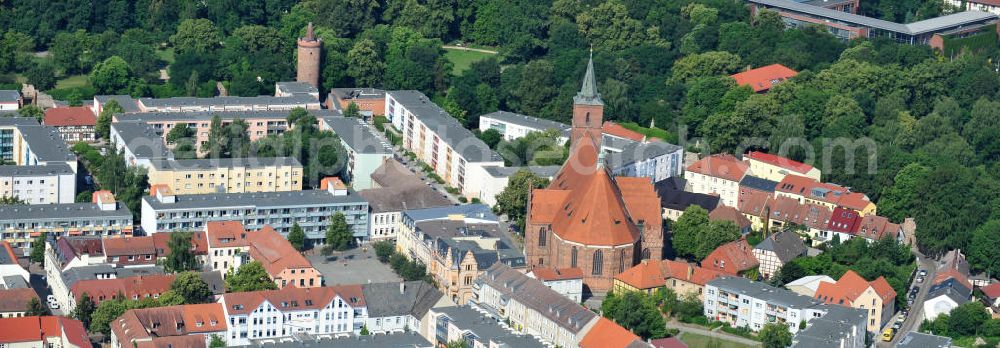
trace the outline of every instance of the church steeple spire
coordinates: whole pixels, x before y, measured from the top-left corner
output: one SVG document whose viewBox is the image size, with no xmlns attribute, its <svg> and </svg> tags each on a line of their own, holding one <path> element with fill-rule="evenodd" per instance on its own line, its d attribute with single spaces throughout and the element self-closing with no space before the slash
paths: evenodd
<svg viewBox="0 0 1000 348">
<path fill-rule="evenodd" d="M 591 48 L 587 68 L 580 91 L 578 93 L 574 98 L 574 104 L 597 105 L 603 105 L 600 94 L 597 90 L 597 87 L 593 64 L 593 48 Z"/>
</svg>

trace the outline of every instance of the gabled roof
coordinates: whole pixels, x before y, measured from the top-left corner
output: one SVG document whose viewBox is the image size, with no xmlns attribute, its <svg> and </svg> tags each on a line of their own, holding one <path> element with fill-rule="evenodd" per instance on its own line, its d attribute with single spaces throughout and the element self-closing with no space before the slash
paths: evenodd
<svg viewBox="0 0 1000 348">
<path fill-rule="evenodd" d="M 249 253 L 252 259 L 261 263 L 264 268 L 272 277 L 276 276 L 286 269 L 313 268 L 311 263 L 297 251 L 292 246 L 288 240 L 266 224 L 262 230 L 247 233 L 247 240 L 250 246 Z"/>
<path fill-rule="evenodd" d="M 156 253 L 153 236 L 138 236 L 136 237 L 108 238 L 102 239 L 103 243 L 104 254 L 108 257 L 124 256 L 131 255 L 152 255 Z"/>
<path fill-rule="evenodd" d="M 27 304 L 32 298 L 39 299 L 39 297 L 32 287 L 27 287 L 26 288 L 4 289 L 0 291 L 0 313 L 17 312 L 24 312 L 27 308 Z"/>
<path fill-rule="evenodd" d="M 359 195 L 367 200 L 373 213 L 394 212 L 400 212 L 405 210 L 420 209 L 435 207 L 450 206 L 452 202 L 427 185 L 420 184 L 416 185 L 398 186 L 368 189 L 357 192 Z"/>
<path fill-rule="evenodd" d="M 751 151 L 747 153 L 746 158 L 780 167 L 797 173 L 806 174 L 814 168 L 813 166 L 783 157 L 771 154 L 755 151 Z M 756 70 L 764 69 L 765 68 L 755 69 Z"/>
<path fill-rule="evenodd" d="M 925 298 L 925 305 L 927 304 L 928 300 L 943 296 L 946 296 L 959 305 L 968 302 L 973 290 L 968 284 L 964 284 L 960 281 L 953 278 L 950 278 L 942 282 L 932 285 Z"/>
<path fill-rule="evenodd" d="M 43 121 L 43 125 L 54 126 L 95 126 L 96 122 L 96 117 L 90 107 L 81 106 L 79 107 L 64 107 L 47 109 L 44 114 Z"/>
<path fill-rule="evenodd" d="M 737 206 L 741 213 L 752 216 L 766 218 L 773 204 L 774 195 L 768 192 L 751 190 L 740 193 Z"/>
<path fill-rule="evenodd" d="M 777 186 L 778 182 L 777 182 L 747 174 L 740 182 L 739 185 L 741 189 L 746 188 L 767 192 L 774 192 Z"/>
<path fill-rule="evenodd" d="M 352 307 L 366 307 L 366 302 L 361 285 L 344 285 L 344 286 L 301 288 L 290 286 L 283 287 L 277 290 L 269 290 L 245 292 L 236 292 L 223 294 L 221 302 L 226 306 L 225 310 L 230 315 L 243 315 L 253 312 L 265 301 L 271 303 L 278 311 L 319 309 L 327 305 L 338 295 L 346 304 Z"/>
<path fill-rule="evenodd" d="M 195 334 L 225 332 L 227 328 L 227 318 L 221 303 L 208 303 L 206 304 L 192 304 L 162 307 L 134 309 L 130 309 L 110 323 L 111 328 L 121 345 L 130 346 L 131 342 L 178 336 L 184 336 Z"/>
<path fill-rule="evenodd" d="M 980 289 L 987 298 L 993 299 L 1000 298 L 1000 283 L 994 283 L 987 286 L 981 287 Z"/>
<path fill-rule="evenodd" d="M 836 207 L 831 214 L 830 221 L 827 228 L 829 231 L 855 235 L 860 228 L 861 218 L 860 214 L 853 210 L 837 207 Z"/>
<path fill-rule="evenodd" d="M 692 172 L 736 182 L 740 182 L 748 170 L 749 166 L 744 162 L 739 160 L 733 156 L 728 154 L 716 154 L 702 159 L 687 167 L 687 170 Z"/>
<path fill-rule="evenodd" d="M 899 224 L 891 223 L 888 218 L 874 215 L 867 215 L 862 218 L 861 225 L 858 231 L 858 236 L 874 240 L 878 240 L 884 237 L 888 236 L 892 238 L 896 238 L 901 229 Z"/>
<path fill-rule="evenodd" d="M 161 294 L 169 290 L 172 283 L 177 276 L 170 274 L 168 275 L 151 275 L 106 279 L 96 279 L 82 280 L 72 285 L 70 291 L 75 299 L 79 300 L 85 292 L 96 304 L 111 299 L 120 294 L 128 298 L 143 298 Z"/>
<path fill-rule="evenodd" d="M 774 64 L 731 75 L 739 85 L 745 85 L 749 86 L 756 92 L 760 92 L 768 90 L 774 85 L 797 75 L 797 72 L 780 64 Z"/>
<path fill-rule="evenodd" d="M 782 263 L 787 263 L 797 257 L 805 254 L 808 249 L 800 237 L 796 233 L 787 231 L 782 231 L 773 234 L 764 239 L 762 242 L 755 246 L 755 249 L 770 251 L 774 253 Z"/>
<path fill-rule="evenodd" d="M 637 341 L 642 342 L 641 338 L 619 325 L 608 319 L 601 317 L 579 343 L 580 348 L 624 348 L 629 347 Z"/>
<path fill-rule="evenodd" d="M 720 272 L 679 261 L 667 260 L 655 261 L 643 260 L 641 263 L 626 270 L 614 278 L 641 290 L 654 288 L 664 286 L 669 279 L 677 279 L 694 284 L 703 286 L 710 281 L 722 275 Z"/>
<path fill-rule="evenodd" d="M 836 283 L 831 283 L 821 282 L 818 287 L 814 296 L 817 299 L 829 304 L 834 304 L 846 306 L 853 306 L 853 304 L 870 286 L 882 300 L 884 305 L 896 297 L 896 293 L 887 282 L 884 277 L 880 277 L 870 283 L 852 270 L 848 270 Z"/>
<path fill-rule="evenodd" d="M 424 281 L 410 281 L 406 282 L 362 284 L 363 297 L 378 300 L 367 303 L 368 316 L 372 318 L 410 315 L 418 319 L 422 318 L 445 294 Z"/>
<path fill-rule="evenodd" d="M 68 342 L 62 343 L 80 347 L 89 347 L 90 343 L 82 323 L 78 320 L 57 316 L 30 316 L 26 317 L 6 318 L 0 319 L 0 343 L 20 343 L 37 342 L 42 343 L 48 338 L 59 338 L 65 336 Z"/>
<path fill-rule="evenodd" d="M 562 239 L 587 245 L 606 245 L 613 246 L 634 243 L 639 238 L 639 230 L 631 220 L 621 191 L 606 170 L 602 169 L 586 177 L 581 177 L 581 183 L 566 193 L 551 221 L 552 231 Z M 536 195 L 545 195 L 547 191 L 536 191 Z M 536 222 L 542 221 L 531 219 Z"/>
<path fill-rule="evenodd" d="M 732 221 L 739 229 L 743 230 L 749 228 L 752 223 L 742 214 L 735 208 L 723 205 L 721 205 L 710 211 L 708 216 L 710 220 L 717 221 Z"/>
<path fill-rule="evenodd" d="M 602 128 L 604 133 L 616 137 L 623 138 L 637 142 L 645 141 L 645 135 L 635 131 L 626 128 L 614 122 L 609 121 L 605 121 Z"/>
<path fill-rule="evenodd" d="M 655 183 L 654 187 L 660 199 L 661 207 L 665 209 L 677 210 L 682 211 L 693 204 L 701 207 L 707 211 L 711 211 L 719 205 L 720 196 L 715 195 L 702 194 L 684 191 L 684 180 L 681 178 L 669 178 Z"/>
<path fill-rule="evenodd" d="M 592 322 L 597 315 L 592 311 L 569 299 L 545 285 L 541 281 L 531 278 L 517 270 L 500 263 L 496 263 L 483 272 L 475 281 L 478 286 L 488 286 L 496 290 L 505 298 L 513 300 L 539 314 L 564 329 L 576 334 L 585 329 L 588 324 Z"/>
<path fill-rule="evenodd" d="M 724 273 L 734 275 L 740 272 L 758 267 L 759 263 L 753 254 L 752 249 L 748 244 L 745 238 L 741 239 L 724 244 L 715 249 L 701 262 L 701 266 Z M 713 262 L 706 264 L 710 260 Z"/>
<path fill-rule="evenodd" d="M 547 281 L 555 281 L 575 279 L 583 279 L 583 273 L 582 269 L 576 267 L 570 268 L 560 268 L 560 269 L 544 267 L 539 266 L 531 270 L 532 275 L 537 279 L 544 282 Z"/>
<path fill-rule="evenodd" d="M 207 242 L 209 248 L 238 247 L 244 247 L 249 245 L 246 239 L 246 231 L 242 223 L 238 221 L 211 221 L 206 223 L 205 228 L 205 234 Z"/>
</svg>

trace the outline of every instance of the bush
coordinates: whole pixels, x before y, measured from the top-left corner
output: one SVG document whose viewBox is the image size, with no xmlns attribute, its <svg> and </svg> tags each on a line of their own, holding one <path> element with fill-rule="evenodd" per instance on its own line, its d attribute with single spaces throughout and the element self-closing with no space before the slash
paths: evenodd
<svg viewBox="0 0 1000 348">
<path fill-rule="evenodd" d="M 459 200 L 460 203 L 467 203 L 468 201 L 468 199 L 464 196 L 459 196 L 458 200 Z"/>
<path fill-rule="evenodd" d="M 388 119 L 384 116 L 375 116 L 373 119 L 374 126 L 381 132 L 385 132 L 386 130 L 385 126 L 384 124 L 388 122 Z"/>
<path fill-rule="evenodd" d="M 380 262 L 385 263 L 389 262 L 390 258 L 395 252 L 395 244 L 391 241 L 379 241 L 372 244 L 372 247 L 375 251 L 377 257 Z"/>
<path fill-rule="evenodd" d="M 456 188 L 450 186 L 446 186 L 445 188 L 446 192 L 447 192 L 453 195 L 460 195 L 461 193 L 461 191 Z"/>
</svg>

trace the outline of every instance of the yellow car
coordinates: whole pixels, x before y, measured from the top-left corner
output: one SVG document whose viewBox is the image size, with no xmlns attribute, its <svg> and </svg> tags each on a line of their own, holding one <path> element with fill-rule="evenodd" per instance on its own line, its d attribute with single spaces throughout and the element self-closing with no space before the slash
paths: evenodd
<svg viewBox="0 0 1000 348">
<path fill-rule="evenodd" d="M 885 329 L 882 334 L 882 340 L 886 342 L 890 342 L 893 338 L 895 333 L 895 329 L 890 327 Z"/>
</svg>

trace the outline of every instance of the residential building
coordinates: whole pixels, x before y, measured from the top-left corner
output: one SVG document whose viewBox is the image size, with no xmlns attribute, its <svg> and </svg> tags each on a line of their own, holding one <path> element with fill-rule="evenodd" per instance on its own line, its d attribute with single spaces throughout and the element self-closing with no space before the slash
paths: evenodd
<svg viewBox="0 0 1000 348">
<path fill-rule="evenodd" d="M 250 261 L 258 261 L 278 287 L 292 285 L 301 288 L 322 286 L 323 280 L 322 276 L 301 253 L 295 250 L 288 240 L 269 226 L 265 225 L 262 229 L 255 231 L 246 230 L 241 223 L 233 221 L 216 221 L 205 223 L 205 233 L 207 242 L 209 263 L 207 266 L 216 271 L 227 273 Z"/>
<path fill-rule="evenodd" d="M 157 298 L 169 289 L 176 276 L 172 274 L 155 274 L 153 275 L 140 275 L 132 277 L 80 280 L 73 284 L 68 295 L 69 300 L 68 305 L 62 309 L 67 312 L 74 310 L 85 293 L 93 301 L 95 306 L 119 296 L 129 299 L 139 300 L 146 298 Z"/>
<path fill-rule="evenodd" d="M 484 166 L 503 166 L 503 159 L 443 109 L 433 103 L 424 95 L 417 91 L 391 91 L 386 93 L 386 116 L 395 128 L 402 132 L 402 147 L 414 153 L 417 159 L 427 164 L 442 178 L 446 185 L 457 188 L 467 198 L 480 197 L 481 179 L 485 174 Z"/>
<path fill-rule="evenodd" d="M 601 148 L 603 139 L 603 102 L 597 89 L 592 59 L 588 63 L 581 89 L 574 98 L 569 158 L 547 188 L 532 190 L 526 219 L 525 238 L 525 251 L 530 267 L 581 268 L 584 272 L 584 283 L 592 292 L 605 292 L 611 289 L 614 276 L 644 259 L 662 259 L 664 241 L 660 203 L 651 179 L 614 176 L 606 162 Z"/>
<path fill-rule="evenodd" d="M 720 321 L 734 327 L 745 327 L 755 332 L 760 331 L 767 323 L 777 323 L 787 325 L 793 334 L 810 331 L 811 326 L 818 324 L 815 320 L 834 314 L 826 321 L 838 321 L 842 315 L 853 320 L 846 320 L 849 327 L 845 330 L 830 332 L 836 335 L 828 338 L 840 338 L 851 343 L 843 346 L 860 348 L 864 346 L 866 314 L 862 311 L 842 307 L 823 304 L 810 298 L 789 291 L 739 277 L 722 276 L 711 281 L 705 286 L 704 306 L 705 316 L 711 320 Z M 801 322 L 807 322 L 806 330 L 800 328 Z"/>
<path fill-rule="evenodd" d="M 720 197 L 716 195 L 702 194 L 689 192 L 684 190 L 686 182 L 683 178 L 675 177 L 654 184 L 654 188 L 660 198 L 662 210 L 662 217 L 667 220 L 676 221 L 689 206 L 696 205 L 708 211 L 712 211 L 719 206 Z"/>
<path fill-rule="evenodd" d="M 687 167 L 684 173 L 684 177 L 687 181 L 686 186 L 686 191 L 705 194 L 719 194 L 721 204 L 736 208 L 739 191 L 739 184 L 749 169 L 749 165 L 728 154 L 716 154 L 702 159 Z"/>
<path fill-rule="evenodd" d="M 913 331 L 909 331 L 899 340 L 896 346 L 898 348 L 948 348 L 952 347 L 952 340 L 950 337 L 938 336 L 930 334 Z"/>
<path fill-rule="evenodd" d="M 867 335 L 864 326 L 866 315 L 864 310 L 830 305 L 819 305 L 824 313 L 821 317 L 809 320 L 806 328 L 798 332 L 793 338 L 792 348 L 816 348 L 820 347 L 841 348 L 862 348 L 867 347 L 866 342 Z"/>
<path fill-rule="evenodd" d="M 0 242 L 0 283 L 2 283 L 2 288 L 12 289 L 20 286 L 17 285 L 30 284 L 30 274 L 18 261 L 17 256 L 14 250 L 8 242 Z"/>
<path fill-rule="evenodd" d="M 277 192 L 288 191 L 301 191 L 303 183 L 303 167 L 295 157 L 275 157 L 273 158 L 215 158 L 175 160 L 152 160 L 148 169 L 148 180 L 151 185 L 161 184 L 167 185 L 176 195 L 207 194 L 219 192 L 230 193 Z"/>
<path fill-rule="evenodd" d="M 427 186 L 416 174 L 397 160 L 393 159 L 384 161 L 371 175 L 372 185 L 373 188 L 387 188 L 422 185 Z"/>
<path fill-rule="evenodd" d="M 148 98 L 138 98 L 136 104 L 140 112 L 183 112 L 200 111 L 204 112 L 241 111 L 287 111 L 296 108 L 303 108 L 309 110 L 317 110 L 321 108 L 318 100 L 310 95 L 294 95 L 287 97 L 263 96 L 249 97 L 227 96 L 220 96 L 204 98 L 194 97 Z"/>
<path fill-rule="evenodd" d="M 848 40 L 858 38 L 888 38 L 904 44 L 928 44 L 935 48 L 941 48 L 942 36 L 957 33 L 965 36 L 988 30 L 990 24 L 996 23 L 997 15 L 991 13 L 975 11 L 966 11 L 904 24 L 867 17 L 840 10 L 813 5 L 808 2 L 800 2 L 792 0 L 750 0 L 751 16 L 757 15 L 764 10 L 774 11 L 780 14 L 787 28 L 796 28 L 819 24 L 839 39 Z"/>
<path fill-rule="evenodd" d="M 977 11 L 985 12 L 1000 16 L 1000 3 L 989 0 L 973 0 L 969 1 L 945 0 L 944 3 L 960 10 Z"/>
<path fill-rule="evenodd" d="M 305 82 L 295 81 L 290 81 L 286 82 L 277 82 L 275 85 L 275 97 L 289 97 L 301 95 L 307 95 L 319 100 L 319 92 L 318 87 Z"/>
<path fill-rule="evenodd" d="M 604 121 L 602 128 L 604 135 L 620 139 L 628 140 L 634 142 L 643 142 L 647 141 L 646 136 L 641 133 L 628 129 L 612 121 Z"/>
<path fill-rule="evenodd" d="M 487 317 L 467 306 L 431 309 L 431 324 L 427 332 L 421 333 L 436 347 L 455 341 L 464 340 L 468 347 L 482 348 L 497 347 L 540 348 L 547 347 L 541 341 L 529 335 L 516 333 L 516 331 L 492 318 Z"/>
<path fill-rule="evenodd" d="M 347 285 L 331 287 L 301 288 L 290 286 L 275 290 L 228 293 L 222 295 L 218 302 L 224 309 L 224 320 L 228 323 L 225 337 L 229 346 L 249 345 L 264 340 L 280 341 L 293 336 L 343 336 L 360 333 L 367 315 L 366 302 L 361 285 Z"/>
<path fill-rule="evenodd" d="M 708 217 L 710 221 L 727 221 L 732 223 L 739 230 L 741 234 L 746 234 L 750 232 L 752 224 L 751 221 L 738 211 L 735 207 L 721 205 L 708 212 Z"/>
<path fill-rule="evenodd" d="M 835 283 L 836 281 L 831 277 L 824 275 L 814 275 L 812 276 L 806 276 L 785 284 L 785 288 L 798 294 L 809 297 L 814 297 L 819 287 L 822 283 Z"/>
<path fill-rule="evenodd" d="M 127 164 L 131 166 L 140 166 L 150 170 L 153 161 L 173 160 L 174 156 L 163 139 L 154 127 L 144 122 L 138 121 L 124 121 L 111 123 L 109 135 L 111 143 L 122 152 Z"/>
<path fill-rule="evenodd" d="M 708 269 L 732 276 L 739 275 L 743 272 L 758 268 L 759 263 L 751 248 L 744 237 L 740 239 L 724 244 L 715 249 L 701 261 L 701 266 Z"/>
<path fill-rule="evenodd" d="M 336 134 L 346 152 L 346 164 L 342 177 L 351 183 L 352 189 L 359 190 L 372 188 L 371 175 L 383 162 L 393 157 L 392 146 L 374 133 L 370 127 L 361 118 L 333 117 L 324 117 L 319 119 L 319 129 L 324 130 L 329 130 Z"/>
<path fill-rule="evenodd" d="M 119 268 L 109 264 L 102 263 L 93 265 L 75 267 L 61 272 L 57 270 L 46 269 L 46 279 L 47 283 L 52 290 L 52 295 L 56 296 L 56 301 L 61 307 L 70 308 L 75 305 L 76 298 L 72 296 L 71 289 L 79 282 L 88 280 L 101 279 L 129 278 L 131 277 L 160 275 L 164 274 L 163 269 L 157 266 L 140 266 Z"/>
<path fill-rule="evenodd" d="M 416 179 L 413 173 L 408 173 L 419 183 L 398 186 L 375 188 L 360 191 L 356 193 L 367 201 L 370 209 L 369 236 L 372 241 L 391 239 L 396 239 L 401 221 L 401 213 L 406 210 L 451 206 L 452 202 L 440 193 Z M 393 165 L 389 163 L 399 163 L 389 158 L 382 166 Z"/>
<path fill-rule="evenodd" d="M 477 215 L 490 208 L 484 206 L 467 205 L 460 206 L 407 211 L 403 213 L 403 227 L 397 238 L 397 248 L 406 256 L 427 266 L 427 270 L 444 293 L 457 304 L 462 305 L 474 297 L 474 280 L 495 263 L 502 263 L 515 268 L 523 269 L 525 265 L 524 257 L 520 251 L 512 248 L 513 243 L 505 238 L 496 220 L 482 220 L 494 218 L 491 213 L 489 218 L 484 214 L 478 217 L 463 215 L 472 212 Z M 434 219 L 435 215 L 443 217 Z"/>
<path fill-rule="evenodd" d="M 142 228 L 147 233 L 201 230 L 208 221 L 239 221 L 249 230 L 263 229 L 266 224 L 286 236 L 294 224 L 298 223 L 305 233 L 310 243 L 323 244 L 331 216 L 337 213 L 344 215 L 356 238 L 366 239 L 368 231 L 368 204 L 363 198 L 352 191 L 314 190 L 282 192 L 234 193 L 220 193 L 178 196 L 162 189 L 154 191 L 148 196 L 142 198 Z"/>
<path fill-rule="evenodd" d="M 44 114 L 42 124 L 48 126 L 54 127 L 58 130 L 64 141 L 71 143 L 82 141 L 90 142 L 96 139 L 95 131 L 96 121 L 96 116 L 90 107 L 84 106 L 78 107 L 60 107 L 47 109 Z"/>
<path fill-rule="evenodd" d="M 368 118 L 375 116 L 381 116 L 385 114 L 386 106 L 385 90 L 370 88 L 332 88 L 326 100 L 326 108 L 336 110 L 346 110 L 349 105 L 353 103 L 359 108 L 359 112 L 364 116 Z"/>
<path fill-rule="evenodd" d="M 825 303 L 860 309 L 867 312 L 866 328 L 872 335 L 881 332 L 881 328 L 895 316 L 895 303 L 896 293 L 884 278 L 880 277 L 870 282 L 866 280 L 852 270 L 848 270 L 841 278 L 834 283 L 820 283 L 813 298 Z"/>
<path fill-rule="evenodd" d="M 652 142 L 635 142 L 627 144 L 621 151 L 613 152 L 608 155 L 608 164 L 612 169 L 613 174 L 620 176 L 637 177 L 650 177 L 654 183 L 673 177 L 681 177 L 683 172 L 682 164 L 684 151 L 682 147 L 660 141 Z M 607 126 L 605 126 L 605 134 L 607 134 Z"/>
<path fill-rule="evenodd" d="M 986 286 L 979 288 L 983 294 L 984 303 L 987 307 L 991 307 L 993 312 L 996 313 L 998 308 L 1000 310 L 1000 283 L 996 283 Z"/>
<path fill-rule="evenodd" d="M 267 347 L 278 348 L 299 348 L 303 346 L 312 346 L 328 348 L 383 348 L 387 347 L 414 348 L 436 348 L 429 341 L 414 331 L 409 332 L 352 336 L 340 335 L 333 337 L 325 336 L 321 337 L 309 336 L 293 336 L 281 341 L 275 342 L 270 340 L 265 343 Z M 247 348 L 258 347 L 254 343 L 248 346 L 239 346 Z"/>
<path fill-rule="evenodd" d="M 511 112 L 503 111 L 497 111 L 479 116 L 479 129 L 482 133 L 489 129 L 493 129 L 499 132 L 503 136 L 504 140 L 511 141 L 525 136 L 530 133 L 534 132 L 550 130 L 555 130 L 564 135 L 559 142 L 565 142 L 568 138 L 570 126 L 559 122 L 533 117 Z"/>
<path fill-rule="evenodd" d="M 88 348 L 92 347 L 82 322 L 70 318 L 58 316 L 31 316 L 27 317 L 5 318 L 0 319 L 0 345 L 11 347 L 48 347 L 71 348 Z"/>
<path fill-rule="evenodd" d="M 610 320 L 603 317 L 599 318 L 580 343 L 579 348 L 644 348 L 650 346 L 646 343 L 638 336 Z"/>
<path fill-rule="evenodd" d="M 72 167 L 64 163 L 55 163 L 47 165 L 29 165 L 25 166 L 11 165 L 0 165 L 0 196 L 7 197 L 16 197 L 28 204 L 66 204 L 75 202 L 77 177 Z"/>
<path fill-rule="evenodd" d="M 574 301 L 567 298 L 543 284 L 539 281 L 505 265 L 496 263 L 475 280 L 475 300 L 470 303 L 475 308 L 481 308 L 509 324 L 514 330 L 528 334 L 550 345 L 566 347 L 576 347 L 597 319 L 598 315 Z"/>
<path fill-rule="evenodd" d="M 795 175 L 808 178 L 818 182 L 821 180 L 821 171 L 813 166 L 776 155 L 755 151 L 750 151 L 743 157 L 749 165 L 750 172 L 754 176 L 776 182 L 780 182 L 789 174 Z M 774 191 L 774 185 L 769 190 Z"/>
<path fill-rule="evenodd" d="M 193 132 L 195 144 L 203 155 L 206 151 L 200 147 L 208 142 L 212 120 L 215 116 L 219 117 L 223 125 L 227 125 L 237 119 L 243 120 L 247 125 L 247 134 L 252 142 L 271 135 L 280 134 L 294 126 L 288 124 L 287 118 L 293 108 L 274 110 L 233 110 L 221 111 L 187 110 L 179 112 L 169 111 L 152 111 L 130 112 L 114 115 L 112 123 L 127 122 L 140 122 L 147 123 L 155 129 L 157 134 L 165 139 L 167 134 L 176 126 L 184 124 Z M 340 111 L 330 110 L 321 110 L 317 109 L 306 110 L 310 115 L 320 118 L 340 115 Z M 290 98 L 313 98 L 310 96 L 295 96 Z"/>
<path fill-rule="evenodd" d="M 28 308 L 28 303 L 33 299 L 40 303 L 44 304 L 33 288 L 29 287 L 26 283 L 22 283 L 23 287 L 12 288 L 6 286 L 0 290 L 0 318 L 14 318 L 26 316 Z M 2 339 L 3 334 L 0 334 L 0 339 Z"/>
<path fill-rule="evenodd" d="M 754 247 L 753 253 L 759 264 L 759 273 L 764 279 L 768 279 L 777 274 L 782 267 L 797 257 L 806 255 L 807 247 L 797 233 L 790 231 L 781 231 L 768 236 L 761 242 Z"/>
<path fill-rule="evenodd" d="M 873 215 L 877 213 L 877 206 L 864 193 L 852 192 L 848 188 L 834 184 L 820 182 L 811 178 L 791 174 L 787 174 L 779 183 L 775 191 L 776 197 L 789 197 L 795 199 L 800 203 L 812 203 L 824 205 L 831 209 L 840 207 L 856 211 L 862 215 Z"/>
<path fill-rule="evenodd" d="M 23 104 L 23 100 L 19 91 L 15 90 L 0 90 L 0 111 L 18 111 Z"/>
<path fill-rule="evenodd" d="M 797 72 L 781 64 L 772 64 L 734 74 L 730 76 L 735 80 L 737 85 L 744 86 L 748 86 L 756 93 L 763 93 L 768 91 L 774 86 L 791 78 L 797 75 Z"/>
<path fill-rule="evenodd" d="M 373 301 L 367 301 L 367 316 L 364 320 L 364 326 L 374 335 L 381 335 L 408 332 L 427 332 L 431 324 L 430 309 L 455 306 L 443 293 L 425 281 L 407 281 L 394 283 L 371 283 L 361 285 L 364 297 Z"/>
<path fill-rule="evenodd" d="M 492 206 L 497 204 L 496 197 L 505 190 L 509 183 L 509 178 L 519 171 L 526 170 L 542 178 L 550 180 L 554 177 L 560 168 L 560 166 L 532 166 L 514 167 L 490 166 L 485 168 L 486 174 L 483 179 L 483 185 L 480 192 L 480 198 L 483 203 Z"/>
<path fill-rule="evenodd" d="M 954 278 L 949 278 L 946 280 L 932 285 L 925 296 L 923 304 L 923 320 L 932 321 L 942 314 L 947 314 L 959 306 L 970 301 L 972 293 L 971 287 Z"/>
<path fill-rule="evenodd" d="M 137 100 L 129 95 L 95 95 L 92 102 L 92 110 L 95 115 L 99 115 L 103 112 L 104 108 L 109 102 L 113 101 L 119 105 L 126 113 L 136 112 L 140 111 Z"/>
<path fill-rule="evenodd" d="M 112 348 L 145 347 L 206 347 L 212 336 L 217 336 L 227 341 L 229 325 L 222 305 L 218 303 L 192 304 L 162 307 L 130 309 L 110 323 Z"/>
<path fill-rule="evenodd" d="M 650 294 L 655 293 L 659 288 L 664 287 L 673 291 L 678 297 L 691 296 L 702 297 L 705 283 L 722 275 L 720 272 L 689 264 L 681 261 L 667 260 L 654 261 L 644 260 L 642 262 L 615 277 L 614 286 L 614 292 L 629 291 L 640 291 Z"/>
<path fill-rule="evenodd" d="M 78 235 L 87 236 L 131 236 L 133 227 L 133 215 L 124 204 L 117 203 L 109 191 L 99 191 L 94 193 L 93 203 L 69 203 L 38 205 L 15 205 L 0 207 L 0 235 L 3 241 L 9 242 L 17 253 L 26 253 L 30 249 L 33 238 L 40 233 L 56 236 Z"/>
<path fill-rule="evenodd" d="M 583 271 L 578 268 L 565 268 L 561 269 L 537 267 L 526 273 L 527 276 L 538 280 L 554 291 L 576 303 L 581 303 L 583 300 L 582 296 L 583 288 Z"/>
</svg>

